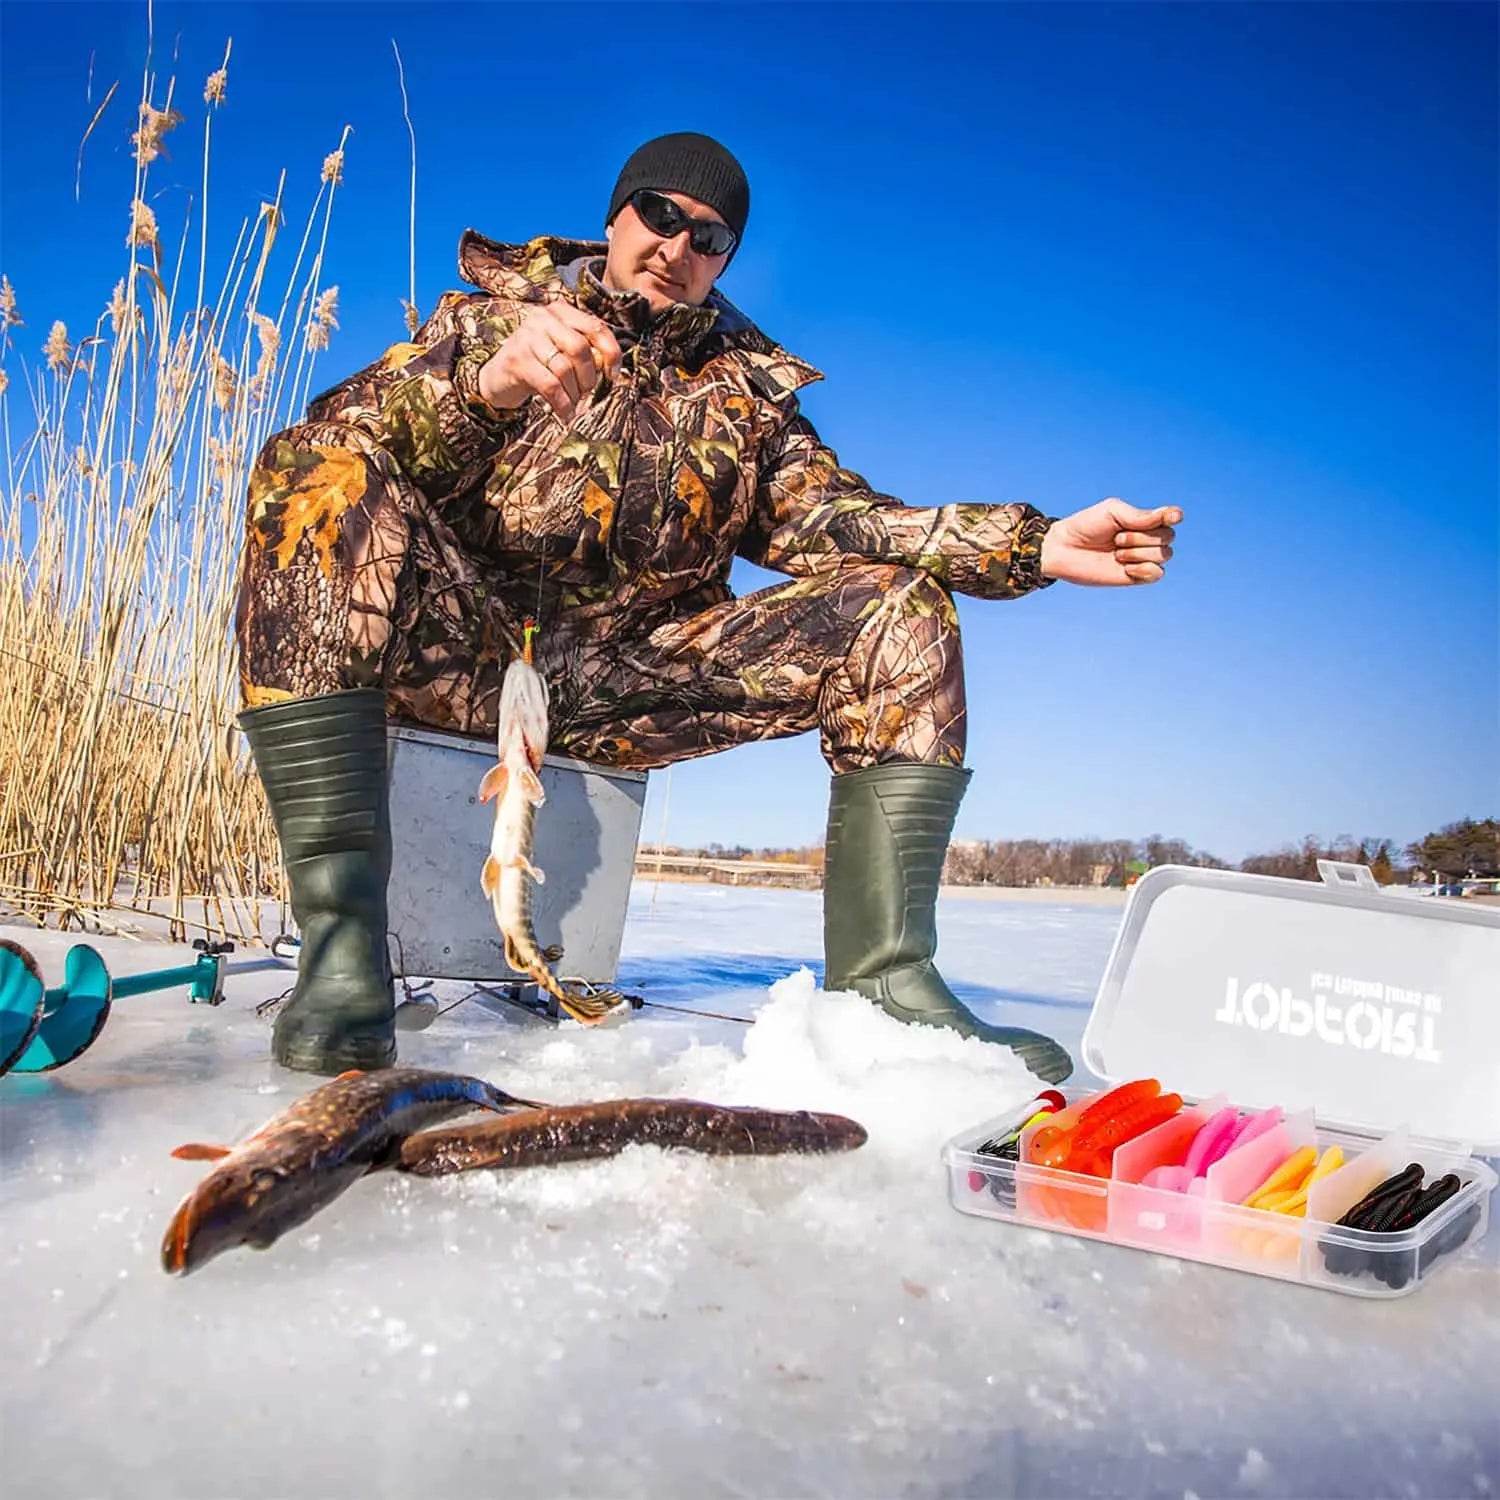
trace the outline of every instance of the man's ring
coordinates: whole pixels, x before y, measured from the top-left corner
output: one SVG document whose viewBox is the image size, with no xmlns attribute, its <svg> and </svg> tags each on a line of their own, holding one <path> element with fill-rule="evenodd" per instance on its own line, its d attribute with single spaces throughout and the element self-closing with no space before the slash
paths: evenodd
<svg viewBox="0 0 1500 1500">
<path fill-rule="evenodd" d="M 554 350 L 552 354 L 548 356 L 545 362 L 546 367 L 551 371 L 554 359 L 560 356 L 566 357 L 560 348 Z"/>
</svg>

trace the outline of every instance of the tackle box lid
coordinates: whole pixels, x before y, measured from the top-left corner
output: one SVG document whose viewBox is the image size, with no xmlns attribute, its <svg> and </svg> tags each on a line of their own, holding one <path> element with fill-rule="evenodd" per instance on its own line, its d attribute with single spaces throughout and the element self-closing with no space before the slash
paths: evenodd
<svg viewBox="0 0 1500 1500">
<path fill-rule="evenodd" d="M 1500 911 L 1473 902 L 1384 891 L 1366 866 L 1319 860 L 1320 882 L 1166 865 L 1147 872 L 1133 888 L 1084 1033 L 1085 1064 L 1107 1082 L 1149 1076 L 1195 1100 L 1222 1093 L 1243 1107 L 1313 1107 L 1328 1126 L 1376 1135 L 1404 1124 L 1419 1139 L 1467 1154 L 1500 1155 Z"/>
</svg>

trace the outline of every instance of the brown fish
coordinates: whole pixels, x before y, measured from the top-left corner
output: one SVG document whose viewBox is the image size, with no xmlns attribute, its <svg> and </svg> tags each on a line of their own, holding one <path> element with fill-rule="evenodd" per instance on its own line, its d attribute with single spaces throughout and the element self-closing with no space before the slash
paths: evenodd
<svg viewBox="0 0 1500 1500">
<path fill-rule="evenodd" d="M 395 1145 L 412 1130 L 477 1109 L 499 1111 L 532 1106 L 475 1077 L 416 1069 L 394 1069 L 367 1073 L 349 1072 L 313 1090 L 235 1147 L 189 1144 L 172 1152 L 179 1159 L 219 1161 L 176 1210 L 162 1243 L 162 1262 L 166 1272 L 185 1275 L 224 1250 L 247 1244 L 262 1250 L 333 1200 L 368 1171 L 387 1164 Z"/>
<path fill-rule="evenodd" d="M 540 776 L 548 739 L 548 688 L 532 663 L 534 623 L 525 622 L 523 653 L 510 663 L 503 678 L 497 725 L 497 760 L 480 782 L 479 801 L 496 803 L 490 850 L 481 872 L 481 890 L 489 900 L 503 940 L 506 964 L 552 995 L 567 1014 L 585 1024 L 594 1025 L 623 1003 L 624 996 L 612 989 L 589 990 L 558 978 L 549 966 L 563 956 L 560 948 L 541 949 L 533 928 L 533 884 L 544 884 L 544 873 L 533 861 L 537 809 L 546 801 Z"/>
<path fill-rule="evenodd" d="M 406 1137 L 394 1151 L 390 1165 L 401 1171 L 431 1177 L 478 1168 L 523 1167 L 613 1156 L 635 1143 L 684 1148 L 712 1155 L 850 1151 L 866 1142 L 868 1132 L 855 1121 L 835 1114 L 730 1107 L 679 1099 L 623 1099 L 594 1103 L 547 1107 L 470 1124 L 423 1131 Z"/>
</svg>

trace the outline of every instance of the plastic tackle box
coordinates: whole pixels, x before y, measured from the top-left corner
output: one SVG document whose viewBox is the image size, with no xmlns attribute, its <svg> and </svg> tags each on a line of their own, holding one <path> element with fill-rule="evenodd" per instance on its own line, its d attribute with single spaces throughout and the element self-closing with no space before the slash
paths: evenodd
<svg viewBox="0 0 1500 1500">
<path fill-rule="evenodd" d="M 1107 1241 L 1371 1298 L 1405 1295 L 1486 1233 L 1496 1174 L 1481 1157 L 1500 1154 L 1500 912 L 1472 903 L 1383 891 L 1364 866 L 1319 862 L 1322 884 L 1188 867 L 1160 867 L 1133 888 L 1084 1036 L 1084 1062 L 1106 1084 L 1150 1076 L 1188 1101 L 1181 1114 L 1116 1150 L 1108 1180 L 1038 1164 L 1030 1144 L 1044 1124 L 1067 1124 L 1092 1098 L 1067 1089 L 1068 1109 L 1022 1131 L 1018 1161 L 1002 1160 L 977 1148 L 1022 1126 L 1033 1106 L 977 1125 L 943 1147 L 950 1201 L 961 1212 Z M 1201 1197 L 1143 1185 L 1155 1165 L 1180 1165 L 1196 1130 L 1227 1103 L 1255 1111 L 1281 1105 L 1282 1122 L 1209 1167 Z M 1414 1162 L 1422 1164 L 1428 1180 L 1453 1172 L 1461 1190 L 1409 1230 L 1379 1234 L 1336 1224 L 1374 1186 Z M 1242 1206 L 1278 1163 L 1305 1145 L 1342 1147 L 1344 1164 L 1310 1188 L 1305 1219 Z"/>
</svg>

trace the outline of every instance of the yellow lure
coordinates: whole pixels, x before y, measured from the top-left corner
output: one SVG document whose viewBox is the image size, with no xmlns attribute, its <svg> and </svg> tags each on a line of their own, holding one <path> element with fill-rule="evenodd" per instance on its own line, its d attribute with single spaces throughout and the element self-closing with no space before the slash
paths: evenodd
<svg viewBox="0 0 1500 1500">
<path fill-rule="evenodd" d="M 1263 1207 L 1265 1199 L 1287 1189 L 1299 1186 L 1317 1159 L 1316 1147 L 1306 1146 L 1296 1151 L 1277 1168 L 1246 1201 L 1246 1205 L 1252 1207 Z"/>
</svg>

